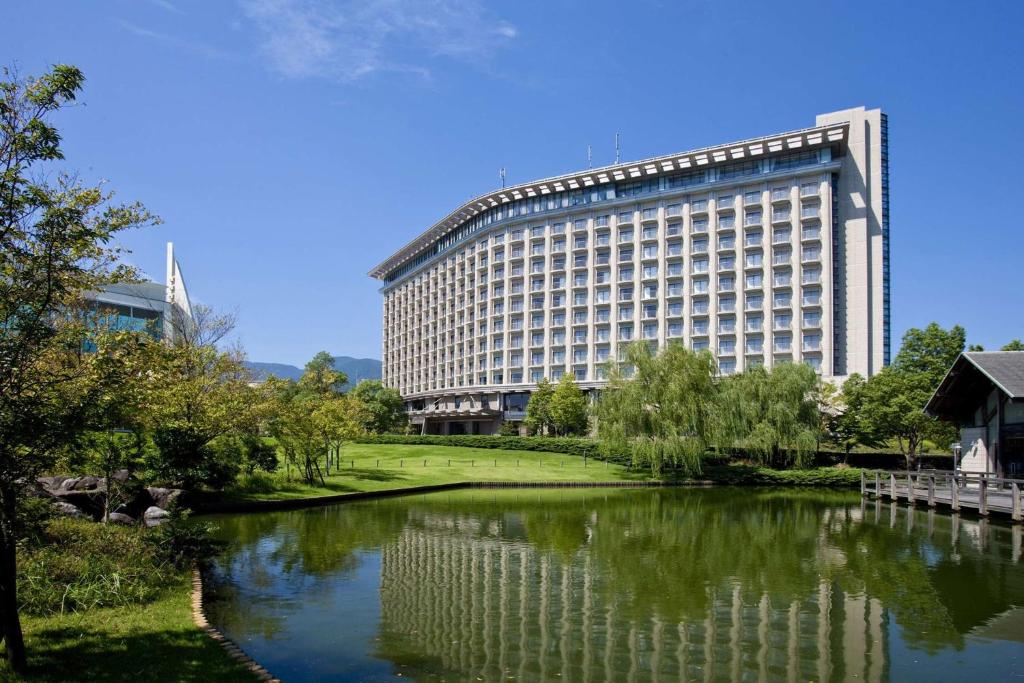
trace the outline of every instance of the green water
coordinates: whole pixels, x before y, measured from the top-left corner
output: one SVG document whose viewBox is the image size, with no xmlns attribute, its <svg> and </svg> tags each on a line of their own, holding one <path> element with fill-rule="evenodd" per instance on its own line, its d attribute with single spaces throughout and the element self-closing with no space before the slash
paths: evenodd
<svg viewBox="0 0 1024 683">
<path fill-rule="evenodd" d="M 932 680 L 1002 680 L 1024 676 L 1024 587 L 1020 527 L 861 499 L 856 493 L 722 488 L 699 490 L 466 490 L 293 511 L 217 517 L 219 533 L 230 546 L 207 575 L 210 620 L 284 681 L 413 679 L 421 681 Z"/>
</svg>

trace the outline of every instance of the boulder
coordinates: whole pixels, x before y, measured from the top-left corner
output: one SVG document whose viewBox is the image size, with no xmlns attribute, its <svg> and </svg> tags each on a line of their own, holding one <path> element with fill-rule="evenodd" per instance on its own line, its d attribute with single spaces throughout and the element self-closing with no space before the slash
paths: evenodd
<svg viewBox="0 0 1024 683">
<path fill-rule="evenodd" d="M 86 491 L 95 490 L 99 487 L 101 480 L 97 477 L 88 475 L 79 478 L 74 485 L 73 490 L 80 491 Z"/>
<path fill-rule="evenodd" d="M 59 491 L 70 491 L 75 490 L 75 487 L 81 478 L 82 477 L 69 477 L 62 480 L 56 490 Z"/>
<path fill-rule="evenodd" d="M 81 510 L 72 504 L 61 500 L 59 500 L 54 503 L 55 508 L 59 514 L 69 517 L 81 519 L 91 519 L 91 517 Z"/>
<path fill-rule="evenodd" d="M 122 469 L 113 473 L 111 479 L 116 482 L 120 484 L 124 484 L 131 479 L 131 473 L 126 469 Z"/>
<path fill-rule="evenodd" d="M 146 490 L 152 502 L 152 505 L 167 510 L 180 497 L 183 491 L 179 489 L 152 487 L 148 487 Z"/>
<path fill-rule="evenodd" d="M 63 475 L 55 475 L 51 476 L 41 477 L 37 478 L 37 483 L 46 490 L 55 490 L 59 489 L 64 481 L 68 479 L 68 477 Z"/>
<path fill-rule="evenodd" d="M 128 526 L 131 526 L 135 524 L 135 520 L 130 516 L 126 514 L 118 512 L 109 513 L 108 519 L 110 523 Z"/>
<path fill-rule="evenodd" d="M 156 506 L 151 506 L 144 512 L 144 522 L 147 527 L 155 527 L 169 521 L 170 515 L 166 510 Z"/>
</svg>

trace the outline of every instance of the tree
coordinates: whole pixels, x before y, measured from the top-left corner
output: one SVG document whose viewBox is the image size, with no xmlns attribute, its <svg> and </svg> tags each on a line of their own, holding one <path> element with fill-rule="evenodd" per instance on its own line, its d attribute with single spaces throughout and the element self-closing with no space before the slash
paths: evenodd
<svg viewBox="0 0 1024 683">
<path fill-rule="evenodd" d="M 366 412 L 366 421 L 363 426 L 368 431 L 379 433 L 398 431 L 406 424 L 407 418 L 402 398 L 399 392 L 393 388 L 385 387 L 380 380 L 363 380 L 357 384 L 355 388 L 350 391 L 349 395 L 361 402 Z"/>
<path fill-rule="evenodd" d="M 930 439 L 938 443 L 949 443 L 956 439 L 955 429 L 951 424 L 938 421 L 924 413 L 925 406 L 951 366 L 964 348 L 966 335 L 959 325 L 945 331 L 935 322 L 923 329 L 911 328 L 904 336 L 900 350 L 890 367 L 884 369 L 866 382 L 862 390 L 863 401 L 858 411 L 858 428 L 861 434 L 878 441 L 894 438 L 905 457 L 907 470 L 913 469 L 925 440 Z"/>
<path fill-rule="evenodd" d="M 905 458 L 907 470 L 915 469 L 918 454 L 925 439 L 932 435 L 939 436 L 944 425 L 924 413 L 924 407 L 936 387 L 925 373 L 914 373 L 895 366 L 884 369 L 865 383 L 863 390 L 863 401 L 858 412 L 859 429 L 864 434 L 871 435 L 880 440 L 895 439 Z"/>
<path fill-rule="evenodd" d="M 324 472 L 329 472 L 332 455 L 336 458 L 343 444 L 364 432 L 363 426 L 369 419 L 366 409 L 357 398 L 338 393 L 337 389 L 344 384 L 344 375 L 332 369 L 333 359 L 324 352 L 320 352 L 306 366 L 306 370 L 298 382 L 269 378 L 264 386 L 271 406 L 268 412 L 267 430 L 275 437 L 285 453 L 286 462 L 297 465 L 306 484 L 325 483 Z M 325 465 L 321 469 L 321 458 Z"/>
<path fill-rule="evenodd" d="M 903 336 L 901 347 L 892 364 L 900 370 L 916 374 L 924 374 L 932 383 L 936 388 L 965 347 L 966 335 L 964 328 L 956 324 L 947 331 L 934 322 L 922 329 L 912 327 Z"/>
<path fill-rule="evenodd" d="M 588 427 L 588 409 L 586 396 L 576 383 L 574 377 L 568 373 L 563 375 L 550 397 L 548 408 L 552 427 L 557 435 L 568 435 L 585 434 Z"/>
<path fill-rule="evenodd" d="M 524 424 L 531 434 L 545 434 L 552 426 L 550 407 L 551 400 L 554 390 L 546 377 L 538 381 L 537 389 L 531 393 L 527 406 Z"/>
<path fill-rule="evenodd" d="M 657 355 L 645 344 L 634 344 L 627 347 L 625 364 L 611 367 L 608 386 L 601 393 L 597 406 L 597 424 L 599 437 L 606 455 L 628 452 L 635 463 L 648 465 L 657 474 L 667 465 L 679 466 L 688 474 L 700 473 L 700 459 L 711 443 L 713 411 L 717 389 L 714 381 L 715 361 L 709 352 L 694 353 L 678 343 L 671 343 Z"/>
<path fill-rule="evenodd" d="M 344 395 L 336 395 L 322 400 L 311 416 L 314 426 L 323 442 L 326 455 L 326 469 L 329 474 L 332 461 L 337 465 L 340 460 L 341 450 L 344 444 L 365 433 L 365 424 L 369 421 L 370 417 L 365 405 L 355 397 Z"/>
<path fill-rule="evenodd" d="M 162 373 L 162 381 L 154 394 L 150 412 L 153 420 L 153 441 L 159 453 L 152 466 L 163 478 L 189 489 L 204 484 L 218 488 L 230 483 L 240 466 L 230 449 L 217 448 L 216 440 L 255 434 L 258 426 L 257 415 L 258 395 L 251 385 L 251 375 L 244 365 L 244 354 L 238 349 L 221 350 L 215 345 L 230 334 L 234 325 L 234 316 L 216 314 L 206 306 L 194 306 L 191 317 L 178 314 L 174 316 L 175 333 L 171 344 L 162 344 L 153 366 Z"/>
<path fill-rule="evenodd" d="M 1024 351 L 1024 342 L 1019 339 L 1015 338 L 1001 348 L 1001 351 Z"/>
<path fill-rule="evenodd" d="M 113 476 L 120 470 L 132 471 L 142 466 L 148 443 L 148 427 L 145 413 L 152 399 L 154 385 L 159 381 L 152 371 L 153 342 L 147 334 L 131 331 L 108 331 L 93 337 L 95 349 L 90 358 L 94 384 L 106 388 L 93 402 L 94 416 L 83 447 L 73 447 L 70 459 L 79 467 L 98 474 L 103 480 L 103 521 L 108 522 L 111 509 L 126 497 L 124 483 Z"/>
<path fill-rule="evenodd" d="M 763 464 L 806 467 L 812 465 L 818 444 L 820 424 L 818 377 L 812 368 L 803 363 L 784 363 L 773 367 L 770 371 L 760 367 L 751 368 L 739 374 L 723 379 L 719 390 L 716 414 L 716 439 L 722 448 L 738 448 Z"/>
<path fill-rule="evenodd" d="M 80 71 L 72 66 L 58 65 L 40 78 L 20 78 L 5 68 L 0 85 L 0 625 L 10 666 L 19 673 L 27 667 L 19 616 L 16 580 L 16 516 L 24 485 L 46 468 L 60 450 L 78 438 L 89 426 L 94 399 L 103 389 L 90 380 L 92 358 L 82 352 L 82 343 L 92 332 L 81 314 L 83 292 L 100 289 L 113 282 L 132 278 L 132 269 L 115 265 L 122 251 L 110 244 L 121 231 L 158 223 L 140 204 L 114 205 L 111 193 L 98 186 L 87 186 L 72 174 L 52 173 L 52 164 L 63 159 L 58 131 L 49 122 L 49 117 L 75 99 L 85 79 Z"/>
<path fill-rule="evenodd" d="M 348 379 L 345 373 L 334 369 L 334 358 L 327 351 L 320 351 L 306 364 L 303 375 L 300 379 L 300 384 L 303 389 L 319 394 L 340 393 L 347 383 Z"/>
<path fill-rule="evenodd" d="M 847 457 L 856 443 L 871 447 L 878 447 L 884 443 L 884 439 L 879 439 L 875 433 L 866 431 L 860 417 L 861 410 L 864 400 L 864 388 L 866 381 L 859 373 L 853 373 L 843 384 L 840 391 L 836 391 L 835 386 L 829 383 L 823 384 L 821 397 L 822 435 L 827 441 L 841 448 Z"/>
</svg>

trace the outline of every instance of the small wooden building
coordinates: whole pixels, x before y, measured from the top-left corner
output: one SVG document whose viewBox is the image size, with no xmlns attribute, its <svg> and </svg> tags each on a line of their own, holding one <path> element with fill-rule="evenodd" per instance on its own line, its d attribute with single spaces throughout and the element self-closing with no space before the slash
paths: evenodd
<svg viewBox="0 0 1024 683">
<path fill-rule="evenodd" d="M 927 413 L 940 419 L 954 422 L 961 427 L 961 456 L 957 467 L 964 472 L 989 473 L 999 477 L 1024 478 L 1024 351 L 1002 352 L 964 352 L 956 360 L 925 408 Z"/>
</svg>

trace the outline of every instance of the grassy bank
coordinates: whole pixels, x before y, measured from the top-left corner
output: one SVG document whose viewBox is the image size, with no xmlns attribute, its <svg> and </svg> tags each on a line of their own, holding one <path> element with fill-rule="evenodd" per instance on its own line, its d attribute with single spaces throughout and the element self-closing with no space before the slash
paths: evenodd
<svg viewBox="0 0 1024 683">
<path fill-rule="evenodd" d="M 431 445 L 353 444 L 345 447 L 340 468 L 325 477 L 324 485 L 309 486 L 297 480 L 294 469 L 290 481 L 283 470 L 271 475 L 258 475 L 221 495 L 222 499 L 235 501 L 282 500 L 331 496 L 348 493 L 400 490 L 404 488 L 477 481 L 559 482 L 614 482 L 657 481 L 650 471 L 565 454 Z M 705 466 L 701 479 L 727 484 L 746 485 L 792 485 L 851 486 L 859 483 L 859 469 L 830 467 L 799 471 L 781 471 L 738 464 Z"/>
<path fill-rule="evenodd" d="M 243 681 L 250 683 L 256 679 L 192 623 L 190 599 L 191 582 L 183 576 L 180 581 L 170 586 L 153 602 L 113 608 L 101 608 L 63 615 L 23 617 L 30 670 L 29 675 L 20 679 L 7 670 L 0 670 L 0 681 L 59 681 L 84 680 L 101 682 L 112 681 Z"/>
<path fill-rule="evenodd" d="M 341 467 L 325 477 L 325 484 L 310 486 L 298 481 L 293 469 L 291 482 L 283 469 L 273 475 L 258 475 L 223 494 L 229 500 L 274 500 L 313 497 L 361 492 L 398 490 L 416 486 L 427 486 L 472 481 L 519 481 L 542 482 L 589 481 L 643 481 L 653 479 L 648 471 L 630 470 L 623 466 L 574 456 L 552 453 L 422 445 L 350 444 L 343 449 Z"/>
</svg>

